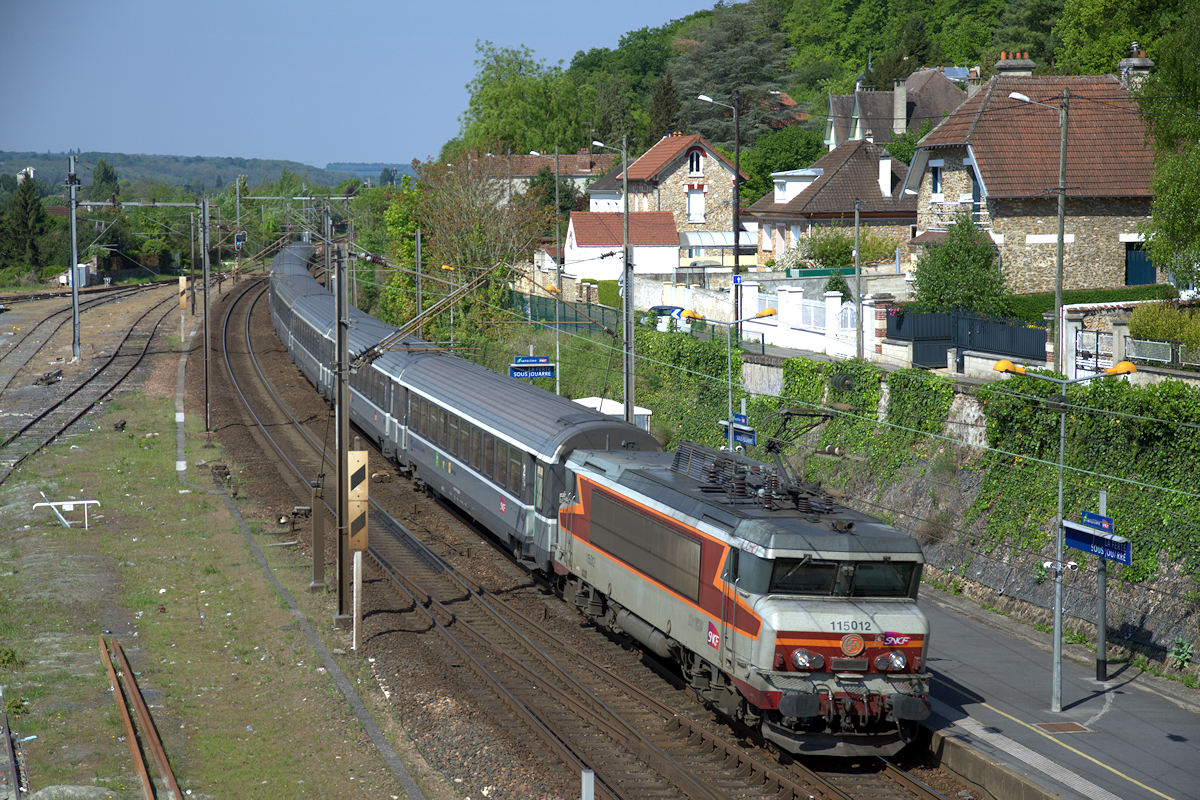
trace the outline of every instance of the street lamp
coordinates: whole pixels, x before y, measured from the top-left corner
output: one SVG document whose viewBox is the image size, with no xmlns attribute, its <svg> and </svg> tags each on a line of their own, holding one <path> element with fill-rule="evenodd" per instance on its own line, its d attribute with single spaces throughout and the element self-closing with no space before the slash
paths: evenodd
<svg viewBox="0 0 1200 800">
<path fill-rule="evenodd" d="M 1053 565 L 1055 573 L 1052 660 L 1052 685 L 1051 708 L 1053 712 L 1061 712 L 1062 638 L 1062 579 L 1064 552 L 1063 497 L 1065 439 L 1065 417 L 1067 400 L 1065 392 L 1067 386 L 1101 377 L 1133 373 L 1137 371 L 1135 365 L 1128 361 L 1122 361 L 1101 373 L 1089 374 L 1073 379 L 1059 378 L 1028 372 L 1024 366 L 1019 366 L 1008 360 L 1001 360 L 994 363 L 993 370 L 998 372 L 1022 375 L 1039 380 L 1049 381 L 1061 387 L 1060 394 L 1050 399 L 1059 407 L 1060 421 L 1058 467 L 1056 542 L 1056 553 Z"/>
<path fill-rule="evenodd" d="M 629 423 L 634 425 L 633 325 L 633 267 L 629 239 L 629 206 L 628 185 L 627 134 L 622 139 L 622 148 L 611 147 L 597 140 L 593 140 L 592 145 L 618 152 L 622 154 L 623 228 L 623 283 L 624 326 L 624 395 L 625 419 Z"/>
<path fill-rule="evenodd" d="M 753 315 L 731 321 L 726 321 L 707 319 L 693 310 L 683 310 L 679 316 L 687 320 L 704 320 L 711 323 L 725 326 L 727 331 L 727 374 L 728 392 L 727 445 L 730 452 L 734 450 L 733 400 L 732 357 L 732 341 L 734 328 L 743 322 L 777 315 L 777 311 L 773 308 L 767 308 Z"/>
<path fill-rule="evenodd" d="M 1019 92 L 1011 92 L 1008 98 L 1024 103 L 1045 107 L 1059 112 L 1060 140 L 1058 201 L 1057 206 L 1057 235 L 1054 320 L 1055 331 L 1054 358 L 1059 372 L 1065 375 L 1063 325 L 1062 313 L 1064 236 L 1065 217 L 1066 179 L 1065 175 L 1068 121 L 1069 90 L 1064 88 L 1061 108 L 1034 100 Z"/>
<path fill-rule="evenodd" d="M 732 105 L 719 102 L 704 93 L 697 96 L 699 100 L 712 104 L 731 109 L 733 113 L 734 131 L 735 135 L 734 144 L 734 164 L 735 172 L 733 186 L 733 211 L 732 222 L 734 238 L 734 251 L 733 274 L 740 274 L 739 246 L 740 238 L 740 120 L 739 112 L 740 100 L 740 93 L 735 89 L 732 93 Z M 740 284 L 734 283 L 732 292 L 734 306 L 733 310 L 735 318 L 739 317 L 741 312 L 740 299 Z"/>
<path fill-rule="evenodd" d="M 562 287 L 561 270 L 560 234 L 559 175 L 559 149 L 556 143 L 555 148 L 554 177 L 555 202 L 555 254 L 556 286 L 558 297 L 555 304 L 555 339 L 556 343 L 555 358 L 555 363 L 561 365 L 559 344 L 560 308 L 558 300 L 561 296 Z M 561 394 L 560 377 L 560 371 L 557 367 L 555 372 L 556 394 Z M 539 151 L 530 151 L 530 155 L 541 156 Z"/>
</svg>

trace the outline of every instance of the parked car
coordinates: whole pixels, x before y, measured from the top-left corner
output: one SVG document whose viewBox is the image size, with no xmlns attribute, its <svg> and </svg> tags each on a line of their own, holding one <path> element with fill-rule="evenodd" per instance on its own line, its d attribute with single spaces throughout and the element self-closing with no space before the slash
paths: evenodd
<svg viewBox="0 0 1200 800">
<path fill-rule="evenodd" d="M 671 330 L 671 325 L 674 321 L 676 331 L 690 332 L 690 320 L 681 317 L 682 307 L 669 305 L 657 305 L 650 308 L 647 315 L 646 324 L 653 324 L 656 330 L 663 332 Z"/>
</svg>

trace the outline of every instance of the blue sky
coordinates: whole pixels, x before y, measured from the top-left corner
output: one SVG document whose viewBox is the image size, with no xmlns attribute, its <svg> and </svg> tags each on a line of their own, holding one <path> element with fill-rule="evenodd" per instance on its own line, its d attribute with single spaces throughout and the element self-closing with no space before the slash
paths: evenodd
<svg viewBox="0 0 1200 800">
<path fill-rule="evenodd" d="M 458 0 L 439 2 L 212 0 L 105 0 L 0 0 L 0 104 L 0 150 L 64 152 L 68 150 L 291 159 L 320 167 L 331 161 L 406 161 L 436 155 L 444 141 L 454 136 L 467 100 L 466 84 L 473 78 L 476 40 L 489 40 L 501 46 L 527 45 L 546 63 L 568 62 L 578 50 L 616 46 L 622 33 L 667 22 L 713 5 L 712 0 L 610 0 L 605 3 L 539 0 L 516 3 Z"/>
</svg>

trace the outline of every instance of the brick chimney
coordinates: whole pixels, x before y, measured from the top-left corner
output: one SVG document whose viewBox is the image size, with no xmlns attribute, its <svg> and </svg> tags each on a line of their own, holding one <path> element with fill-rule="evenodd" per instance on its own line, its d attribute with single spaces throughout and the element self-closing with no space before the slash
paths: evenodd
<svg viewBox="0 0 1200 800">
<path fill-rule="evenodd" d="M 995 71 L 999 77 L 1031 77 L 1036 63 L 1028 58 L 1028 53 L 1010 53 L 1002 52 L 999 60 L 994 67 Z"/>
<path fill-rule="evenodd" d="M 892 131 L 897 135 L 903 135 L 906 131 L 908 122 L 907 103 L 907 88 L 905 79 L 894 79 L 892 110 L 893 118 Z"/>
<path fill-rule="evenodd" d="M 1147 58 L 1144 50 L 1138 50 L 1136 41 L 1132 48 L 1132 55 L 1123 59 L 1119 63 L 1119 74 L 1122 85 L 1129 90 L 1137 90 L 1143 84 L 1154 65 L 1153 61 Z"/>
</svg>

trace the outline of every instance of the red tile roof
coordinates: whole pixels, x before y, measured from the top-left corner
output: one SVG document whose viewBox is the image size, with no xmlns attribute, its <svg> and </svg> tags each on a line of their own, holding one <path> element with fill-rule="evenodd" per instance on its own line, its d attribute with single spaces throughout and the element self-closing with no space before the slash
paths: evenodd
<svg viewBox="0 0 1200 800">
<path fill-rule="evenodd" d="M 698 145 L 704 148 L 708 156 L 718 158 L 732 174 L 734 165 L 698 134 L 691 135 L 671 135 L 665 136 L 645 153 L 629 165 L 629 181 L 657 182 L 664 178 L 670 167 L 682 160 L 686 152 L 691 148 Z M 615 176 L 618 183 L 621 179 L 620 169 Z"/>
<path fill-rule="evenodd" d="M 1019 92 L 1040 103 L 1060 108 L 1064 89 L 1069 91 L 1066 183 L 1069 197 L 1147 197 L 1152 195 L 1153 156 L 1135 101 L 1114 75 L 1095 76 L 997 76 L 920 141 L 920 146 L 936 156 L 936 148 L 970 145 L 989 196 L 1007 198 L 1043 197 L 1057 189 L 1060 148 L 1059 114 L 1055 110 L 1010 99 L 1010 92 Z"/>
<path fill-rule="evenodd" d="M 558 160 L 559 174 L 563 176 L 599 177 L 612 167 L 619 157 L 610 153 L 560 153 Z M 555 167 L 555 155 L 551 152 L 538 155 L 523 154 L 515 154 L 508 157 L 507 169 L 513 178 L 529 178 L 536 175 L 542 169 L 547 169 L 553 175 Z"/>
<path fill-rule="evenodd" d="M 624 238 L 623 227 L 623 212 L 571 212 L 571 222 L 577 245 L 585 247 L 622 246 Z M 653 211 L 649 212 L 630 212 L 629 217 L 629 244 L 636 246 L 679 246 L 679 237 L 673 213 L 668 211 Z"/>
</svg>

